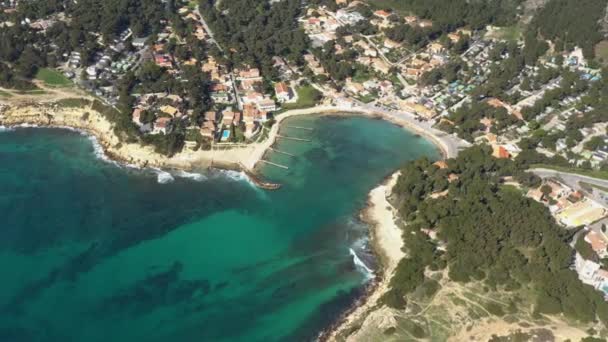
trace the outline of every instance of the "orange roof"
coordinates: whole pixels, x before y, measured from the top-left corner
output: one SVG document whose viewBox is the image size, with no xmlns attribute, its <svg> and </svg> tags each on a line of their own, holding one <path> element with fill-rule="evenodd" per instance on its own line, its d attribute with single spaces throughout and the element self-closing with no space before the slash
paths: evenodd
<svg viewBox="0 0 608 342">
<path fill-rule="evenodd" d="M 590 243 L 591 246 L 594 251 L 599 252 L 604 251 L 608 247 L 608 243 L 596 232 L 594 231 L 590 231 L 585 238 L 586 241 Z"/>
<path fill-rule="evenodd" d="M 502 146 L 496 146 L 494 147 L 493 156 L 496 158 L 501 159 L 505 159 L 510 158 L 510 153 Z"/>
<path fill-rule="evenodd" d="M 384 10 L 378 10 L 374 12 L 374 15 L 385 18 L 391 15 L 390 14 L 390 13 Z"/>
<path fill-rule="evenodd" d="M 454 181 L 459 179 L 459 176 L 457 174 L 451 173 L 448 176 L 448 180 L 450 183 Z"/>
<path fill-rule="evenodd" d="M 288 93 L 289 91 L 289 89 L 287 85 L 283 82 L 280 82 L 275 85 L 275 91 L 277 94 L 280 93 Z"/>
<path fill-rule="evenodd" d="M 443 169 L 447 168 L 448 166 L 446 162 L 447 161 L 441 160 L 440 160 L 436 162 L 432 165 L 434 165 L 438 167 L 438 168 Z"/>
<path fill-rule="evenodd" d="M 492 98 L 487 101 L 487 102 L 489 105 L 495 108 L 505 107 L 505 104 L 500 100 L 496 98 Z"/>
</svg>

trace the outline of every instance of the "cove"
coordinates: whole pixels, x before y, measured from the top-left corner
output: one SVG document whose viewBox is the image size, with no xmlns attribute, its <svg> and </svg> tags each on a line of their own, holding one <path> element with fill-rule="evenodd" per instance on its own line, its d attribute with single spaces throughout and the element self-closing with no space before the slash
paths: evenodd
<svg viewBox="0 0 608 342">
<path fill-rule="evenodd" d="M 435 159 L 440 156 L 433 144 L 388 122 L 361 117 L 327 116 L 300 116 L 283 121 L 281 134 L 311 140 L 306 142 L 281 139 L 274 147 L 295 157 L 269 151 L 266 159 L 289 167 L 288 171 L 267 164 L 259 170 L 269 180 L 283 184 L 281 190 L 269 192 L 255 188 L 237 172 L 209 171 L 196 179 L 175 176 L 172 182 L 152 171 L 123 168 L 98 158 L 90 139 L 78 133 L 59 129 L 23 128 L 0 132 L 0 268 L 3 273 L 0 288 L 0 341 L 294 341 L 311 340 L 359 296 L 368 275 L 353 263 L 352 248 L 367 266 L 374 268 L 374 259 L 367 244 L 368 227 L 356 218 L 365 205 L 368 192 L 386 176 L 406 162 L 424 156 Z M 311 131 L 286 126 L 309 127 Z"/>
</svg>

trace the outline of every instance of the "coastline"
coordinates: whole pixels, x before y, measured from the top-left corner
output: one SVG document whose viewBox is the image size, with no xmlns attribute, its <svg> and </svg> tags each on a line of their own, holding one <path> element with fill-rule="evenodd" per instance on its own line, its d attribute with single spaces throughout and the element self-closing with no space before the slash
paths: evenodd
<svg viewBox="0 0 608 342">
<path fill-rule="evenodd" d="M 253 171 L 256 165 L 275 142 L 282 122 L 293 116 L 317 114 L 322 115 L 361 115 L 385 120 L 416 133 L 433 143 L 444 158 L 449 158 L 458 153 L 460 143 L 458 139 L 417 121 L 403 113 L 392 113 L 364 108 L 352 107 L 320 106 L 284 112 L 276 117 L 276 124 L 271 127 L 268 137 L 265 141 L 251 144 L 245 147 L 236 147 L 224 150 L 196 151 L 184 151 L 172 157 L 166 157 L 155 152 L 152 147 L 139 144 L 122 142 L 114 131 L 114 126 L 100 113 L 90 108 L 80 108 L 62 107 L 53 102 L 41 103 L 24 102 L 2 106 L 0 101 L 0 125 L 8 127 L 24 125 L 76 129 L 94 137 L 108 159 L 131 166 L 142 168 L 146 167 L 189 171 L 213 168 L 242 171 L 258 186 L 264 188 L 264 181 Z M 370 233 L 374 250 L 381 261 L 381 266 L 376 277 L 366 285 L 365 294 L 343 313 L 338 321 L 319 335 L 320 340 L 335 341 L 344 333 L 362 320 L 386 291 L 393 272 L 399 260 L 403 257 L 401 232 L 394 222 L 394 212 L 386 198 L 386 193 L 390 192 L 396 182 L 399 172 L 395 172 L 369 193 L 367 207 L 362 210 L 361 218 L 371 226 Z"/>
<path fill-rule="evenodd" d="M 434 144 L 445 158 L 453 157 L 457 152 L 460 141 L 449 135 L 445 134 L 405 116 L 405 114 L 380 112 L 364 108 L 347 108 L 332 106 L 319 106 L 303 109 L 291 110 L 278 115 L 265 141 L 219 150 L 215 148 L 208 151 L 197 151 L 185 150 L 171 157 L 156 153 L 152 147 L 135 142 L 124 142 L 114 132 L 113 125 L 100 113 L 90 108 L 82 108 L 62 107 L 53 102 L 41 103 L 22 102 L 5 104 L 3 109 L 0 101 L 0 124 L 9 127 L 23 125 L 34 125 L 43 127 L 74 128 L 95 136 L 108 157 L 119 162 L 141 167 L 151 167 L 191 171 L 197 169 L 214 168 L 247 170 L 251 173 L 268 150 L 275 142 L 282 122 L 293 116 L 317 114 L 322 115 L 334 114 L 351 115 L 362 115 L 386 120 L 422 136 Z"/>
<path fill-rule="evenodd" d="M 378 186 L 371 191 L 368 196 L 367 206 L 362 210 L 361 215 L 362 220 L 370 225 L 370 233 L 373 249 L 379 258 L 381 267 L 378 271 L 376 276 L 367 286 L 364 294 L 348 309 L 343 314 L 334 324 L 319 334 L 318 341 L 342 341 L 358 329 L 358 325 L 366 322 L 363 321 L 369 312 L 374 309 L 381 296 L 388 291 L 390 280 L 398 263 L 406 254 L 401 250 L 403 243 L 400 229 L 394 222 L 396 209 L 388 202 L 387 197 L 391 192 L 401 172 L 397 171 L 388 177 Z"/>
</svg>

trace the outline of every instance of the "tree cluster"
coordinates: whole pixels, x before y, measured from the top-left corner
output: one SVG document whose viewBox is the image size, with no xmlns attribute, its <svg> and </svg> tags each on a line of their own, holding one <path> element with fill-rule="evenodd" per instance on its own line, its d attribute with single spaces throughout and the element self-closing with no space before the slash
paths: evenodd
<svg viewBox="0 0 608 342">
<path fill-rule="evenodd" d="M 440 269 L 447 265 L 450 279 L 459 282 L 481 281 L 492 290 L 515 291 L 524 287 L 536 293 L 535 311 L 540 314 L 563 314 L 586 323 L 599 318 L 602 322 L 608 322 L 608 305 L 597 291 L 581 282 L 574 271 L 569 268 L 573 260 L 573 250 L 569 244 L 573 234 L 558 225 L 543 205 L 501 185 L 502 177 L 515 175 L 523 171 L 514 161 L 492 158 L 490 148 L 486 146 L 474 146 L 464 151 L 456 158 L 447 160 L 447 168 L 440 168 L 425 159 L 405 165 L 394 189 L 394 195 L 401 214 L 408 223 L 404 232 L 405 247 L 408 257 L 399 263 L 388 294 L 382 298 L 387 305 L 402 308 L 406 303 L 405 295 L 424 283 L 424 269 Z M 434 230 L 445 249 L 445 253 L 437 249 L 437 242 L 429 239 L 424 232 L 428 230 Z M 448 195 L 430 200 L 429 195 L 446 190 Z M 446 179 L 451 174 L 458 178 L 447 183 Z"/>
</svg>

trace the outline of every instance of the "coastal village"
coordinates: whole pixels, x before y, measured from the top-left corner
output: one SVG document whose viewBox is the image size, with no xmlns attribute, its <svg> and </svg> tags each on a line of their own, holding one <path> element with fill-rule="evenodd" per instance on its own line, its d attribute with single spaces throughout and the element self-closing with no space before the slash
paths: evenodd
<svg viewBox="0 0 608 342">
<path fill-rule="evenodd" d="M 411 15 L 402 16 L 387 9 L 372 9 L 361 1 L 336 0 L 335 6 L 309 5 L 298 23 L 310 40 L 310 49 L 299 65 L 279 56 L 272 56 L 273 67 L 280 76 L 271 79 L 254 66 L 231 67 L 221 55 L 221 47 L 215 40 L 197 6 L 185 1 L 176 10 L 180 20 L 188 29 L 176 30 L 172 22 L 165 21 L 161 32 L 152 36 L 136 36 L 129 28 L 109 43 L 100 41 L 95 53 L 84 62 L 81 50 L 63 54 L 56 68 L 79 87 L 91 93 L 110 106 L 117 106 L 120 100 L 119 87 L 124 78 L 138 72 L 157 79 L 161 73 L 178 80 L 183 79 L 195 68 L 204 74 L 208 102 L 193 109 L 194 101 L 185 94 L 154 90 L 154 86 L 132 87 L 131 120 L 143 135 L 167 135 L 178 129 L 185 130 L 184 148 L 193 150 L 260 142 L 266 138 L 274 117 L 289 109 L 297 109 L 312 92 L 327 105 L 343 110 L 377 112 L 386 116 L 409 115 L 414 121 L 446 131 L 471 144 L 490 144 L 496 158 L 516 158 L 522 150 L 521 144 L 534 144 L 534 150 L 548 158 L 560 158 L 591 170 L 605 168 L 608 163 L 608 121 L 591 100 L 595 85 L 603 80 L 600 69 L 590 66 L 579 48 L 565 54 L 543 54 L 536 65 L 525 65 L 502 84 L 504 96 L 499 98 L 480 91 L 523 44 L 522 40 L 508 42 L 500 36 L 500 28 L 488 27 L 482 32 L 462 27 L 422 44 L 413 44 L 396 34 L 394 28 L 404 25 L 424 33 L 433 27 L 432 21 Z M 569 227 L 585 226 L 597 234 L 587 235 L 606 244 L 608 239 L 603 230 L 596 227 L 607 216 L 608 195 L 605 191 L 587 187 L 596 197 L 591 198 L 555 180 L 548 179 L 539 189 L 530 189 L 528 196 L 548 205 L 558 221 Z M 34 20 L 25 18 L 21 23 L 5 22 L 0 25 L 21 25 L 42 33 L 66 18 L 60 14 Z M 340 75 L 326 53 L 341 62 L 349 61 L 353 72 Z M 19 1 L 0 1 L 0 8 L 6 15 L 16 11 Z M 195 44 L 218 49 L 214 53 L 194 54 Z M 471 108 L 471 103 L 481 95 L 486 97 L 481 102 L 482 109 Z M 363 25 L 357 34 L 352 28 Z M 595 251 L 601 256 L 606 251 Z M 551 193 L 542 192 L 550 187 Z"/>
<path fill-rule="evenodd" d="M 439 142 L 450 145 L 455 140 L 459 144 L 443 149 L 447 157 L 452 157 L 462 148 L 473 145 L 489 145 L 496 159 L 530 158 L 539 167 L 530 171 L 543 178 L 540 186 L 527 188 L 511 179 L 504 180 L 547 208 L 564 230 L 579 229 L 571 243 L 577 252 L 571 267 L 577 272 L 580 280 L 602 292 L 608 301 L 608 181 L 567 172 L 572 167 L 579 167 L 591 175 L 608 170 L 608 108 L 598 99 L 608 81 L 597 62 L 588 59 L 578 46 L 564 53 L 521 36 L 511 37 L 500 27 L 488 26 L 476 30 L 465 26 L 441 33 L 433 33 L 436 24 L 431 20 L 370 5 L 362 1 L 336 0 L 331 6 L 312 4 L 306 6 L 297 21 L 311 45 L 297 62 L 281 56 L 272 56 L 272 74 L 264 74 L 260 66 L 231 63 L 196 5 L 184 0 L 176 10 L 180 22 L 166 20 L 160 33 L 140 37 L 128 28 L 112 41 L 100 39 L 94 53 L 85 60 L 83 51 L 71 51 L 60 56 L 55 69 L 81 89 L 93 95 L 108 106 L 116 108 L 129 96 L 130 120 L 143 136 L 167 136 L 177 132 L 183 133 L 183 149 L 192 151 L 237 148 L 266 141 L 277 119 L 291 110 L 320 107 L 338 112 L 362 112 L 406 124 L 425 136 L 442 136 Z M 43 33 L 66 18 L 59 13 L 46 18 L 0 23 L 0 27 L 18 25 Z M 167 91 L 157 83 L 169 79 L 185 83 L 194 82 L 204 88 L 199 92 Z M 17 10 L 19 0 L 0 1 L 0 10 L 7 15 Z M 409 39 L 403 32 L 416 32 L 418 39 Z M 541 46 L 531 52 L 527 50 L 533 43 Z M 555 164 L 560 168 L 547 170 L 546 166 Z M 447 166 L 440 161 L 435 164 L 441 169 Z"/>
</svg>

